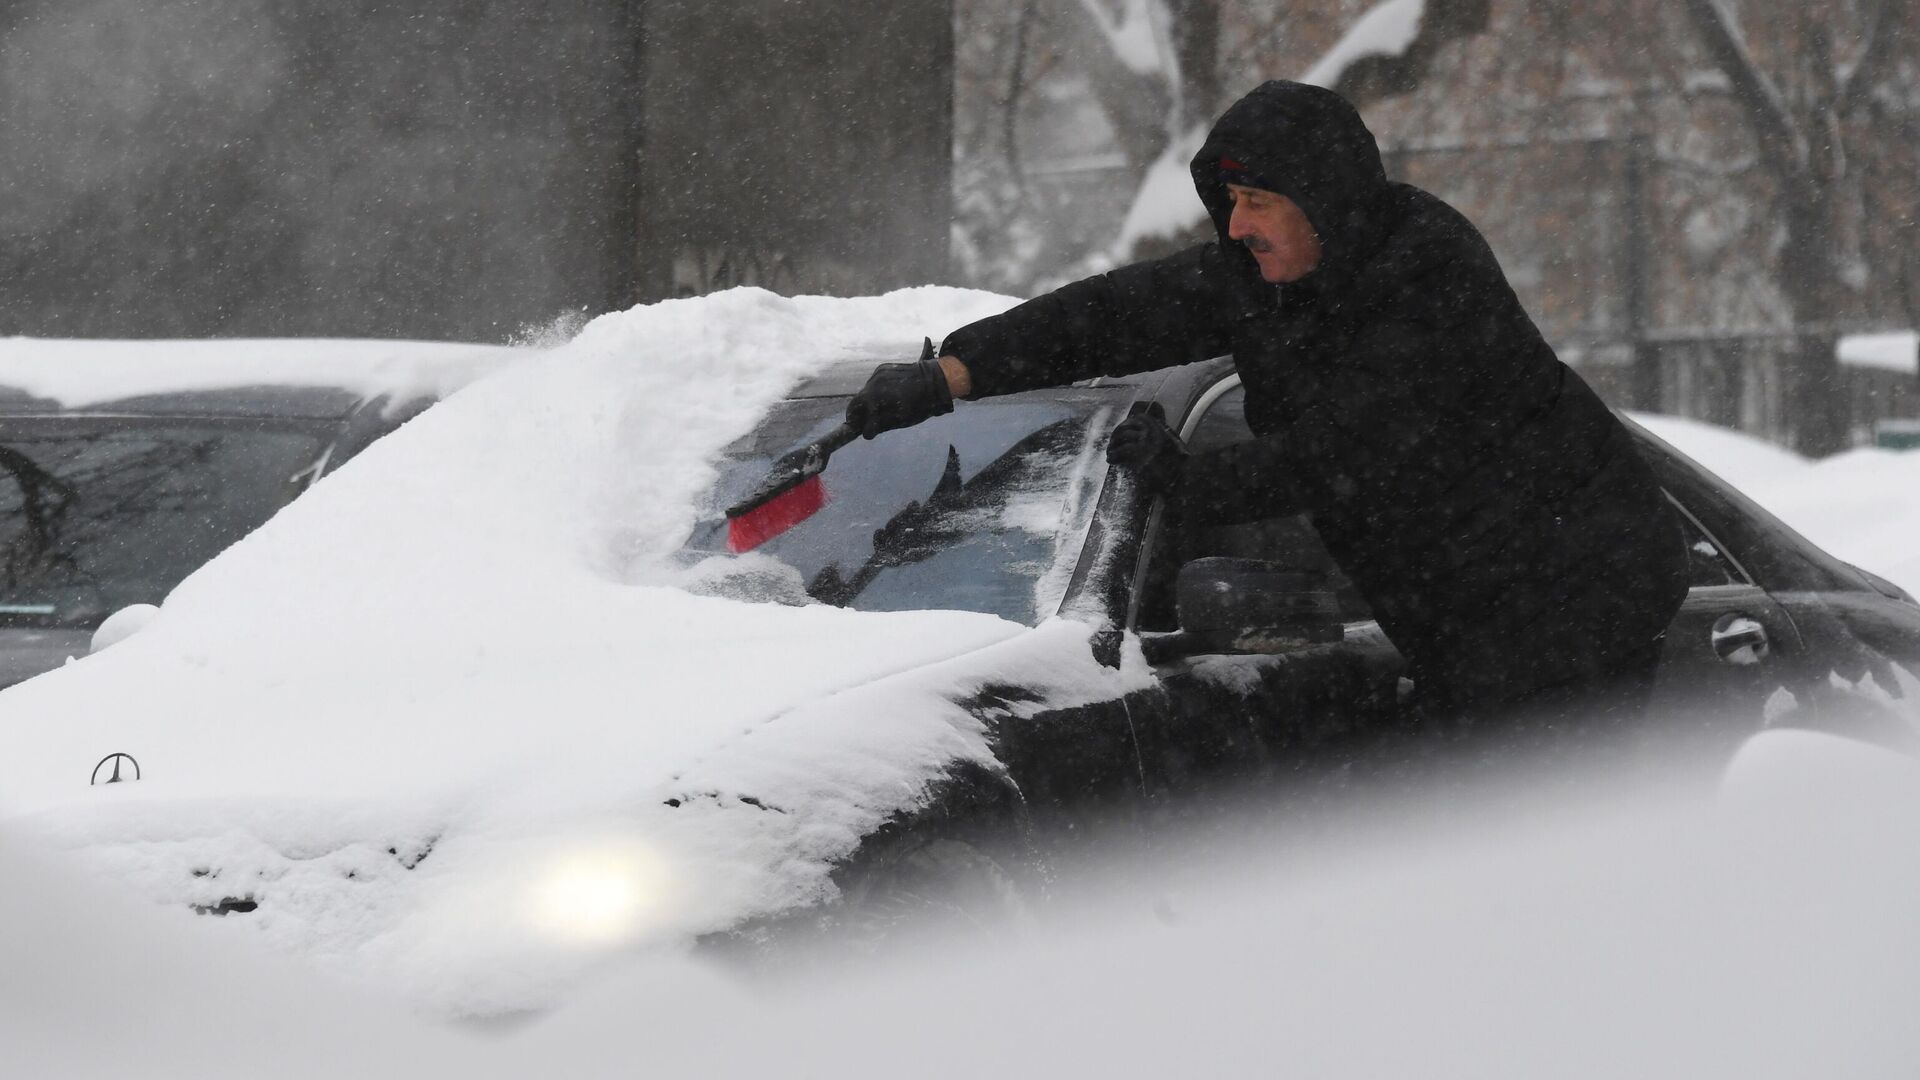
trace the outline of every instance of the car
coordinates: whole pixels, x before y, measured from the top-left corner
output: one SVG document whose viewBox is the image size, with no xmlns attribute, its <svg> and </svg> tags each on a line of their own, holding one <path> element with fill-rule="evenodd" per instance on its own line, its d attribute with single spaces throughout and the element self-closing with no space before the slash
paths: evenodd
<svg viewBox="0 0 1920 1080">
<path fill-rule="evenodd" d="M 115 649 L 0 693 L 0 818 L 77 853 L 157 903 L 224 919 L 341 970 L 394 981 L 438 1010 L 490 1014 L 541 1008 L 607 951 L 692 942 L 754 956 L 820 928 L 885 937 L 901 915 L 940 906 L 1015 918 L 1055 859 L 1089 836 L 1127 834 L 1236 783 L 1283 785 L 1394 745 L 1401 660 L 1299 519 L 1206 534 L 1180 529 L 1103 460 L 1106 435 L 1128 414 L 1155 407 L 1196 447 L 1249 437 L 1227 359 L 964 404 L 948 415 L 834 453 L 820 510 L 757 548 L 735 553 L 723 510 L 756 486 L 776 458 L 828 433 L 875 362 L 918 352 L 911 343 L 831 338 L 882 313 L 908 324 L 961 316 L 901 299 L 787 302 L 743 291 L 627 313 L 537 365 L 518 365 L 425 413 L 178 588 L 152 627 Z M 1826 726 L 1893 743 L 1903 722 L 1853 704 L 1920 686 L 1920 606 L 1900 590 L 1828 555 L 1642 429 L 1634 434 L 1688 527 L 1695 584 L 1668 637 L 1654 721 L 1704 699 L 1700 738 L 1728 754 L 1763 724 Z"/>
<path fill-rule="evenodd" d="M 193 570 L 256 528 L 312 484 L 430 405 L 444 391 L 514 355 L 503 347 L 372 341 L 88 342 L 11 339 L 0 353 L 0 583 L 0 689 L 88 654 L 104 621 L 124 609 L 156 606 Z"/>
<path fill-rule="evenodd" d="M 999 771 L 950 770 L 945 790 L 871 840 L 868 853 L 881 865 L 938 837 L 979 836 L 977 822 L 999 816 L 1000 835 L 1083 838 L 1102 823 L 1237 783 L 1348 765 L 1403 739 L 1404 662 L 1320 543 L 1305 515 L 1225 528 L 1181 529 L 1136 494 L 1124 474 L 1089 469 L 1090 453 L 1119 416 L 1159 408 L 1193 449 L 1249 440 L 1239 377 L 1227 360 L 979 402 L 905 433 L 838 453 L 827 474 L 841 500 L 766 546 L 815 601 L 873 609 L 963 607 L 1041 625 L 1055 615 L 1093 627 L 1088 645 L 1097 662 L 1117 668 L 1137 645 L 1145 677 L 1127 694 L 1050 709 L 1037 688 L 985 679 L 964 705 L 982 720 Z M 1856 689 L 1868 681 L 1894 701 L 1920 684 L 1920 604 L 1901 587 L 1828 554 L 1644 427 L 1622 417 L 1680 519 L 1690 553 L 1691 589 L 1667 633 L 1648 723 L 1722 761 L 1765 725 L 1817 728 L 1913 752 L 1912 723 Z M 829 382 L 778 409 L 721 480 L 722 499 L 744 493 L 775 456 L 825 432 L 837 419 L 850 385 Z M 1056 494 L 1079 484 L 1100 487 L 1064 552 L 1051 531 L 1023 528 L 1029 502 L 1077 504 Z M 690 546 L 716 553 L 724 537 L 716 522 Z"/>
</svg>

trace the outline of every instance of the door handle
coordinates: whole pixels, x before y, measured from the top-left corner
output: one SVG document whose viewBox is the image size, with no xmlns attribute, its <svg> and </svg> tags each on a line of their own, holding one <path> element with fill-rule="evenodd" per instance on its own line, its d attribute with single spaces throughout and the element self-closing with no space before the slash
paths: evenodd
<svg viewBox="0 0 1920 1080">
<path fill-rule="evenodd" d="M 1742 666 L 1756 664 L 1766 658 L 1770 649 L 1769 637 L 1764 626 L 1757 620 L 1746 614 L 1729 613 L 1721 616 L 1714 625 L 1711 634 L 1712 649 L 1719 658 L 1729 663 Z"/>
</svg>

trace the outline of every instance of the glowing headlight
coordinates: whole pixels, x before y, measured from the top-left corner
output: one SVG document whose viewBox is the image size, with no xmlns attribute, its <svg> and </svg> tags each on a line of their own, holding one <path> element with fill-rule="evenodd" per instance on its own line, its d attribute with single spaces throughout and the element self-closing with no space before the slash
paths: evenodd
<svg viewBox="0 0 1920 1080">
<path fill-rule="evenodd" d="M 663 905 L 667 880 L 662 862 L 656 855 L 628 841 L 577 846 L 554 857 L 541 868 L 527 895 L 529 917 L 543 931 L 559 939 L 582 945 L 611 945 L 634 937 Z"/>
</svg>

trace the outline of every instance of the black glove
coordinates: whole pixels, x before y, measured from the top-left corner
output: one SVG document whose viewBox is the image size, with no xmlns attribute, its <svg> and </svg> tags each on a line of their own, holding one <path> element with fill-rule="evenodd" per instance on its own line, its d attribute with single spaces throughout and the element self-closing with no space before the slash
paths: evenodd
<svg viewBox="0 0 1920 1080">
<path fill-rule="evenodd" d="M 932 417 L 952 412 L 954 405 L 946 375 L 936 360 L 929 359 L 914 363 L 891 363 L 879 365 L 863 387 L 848 404 L 845 421 L 869 440 L 886 431 L 914 425 Z"/>
<path fill-rule="evenodd" d="M 1183 481 L 1189 454 L 1181 440 L 1169 428 L 1161 416 L 1149 413 L 1130 417 L 1117 426 L 1110 437 L 1107 454 L 1109 464 L 1131 469 L 1144 492 L 1153 496 L 1165 496 Z"/>
</svg>

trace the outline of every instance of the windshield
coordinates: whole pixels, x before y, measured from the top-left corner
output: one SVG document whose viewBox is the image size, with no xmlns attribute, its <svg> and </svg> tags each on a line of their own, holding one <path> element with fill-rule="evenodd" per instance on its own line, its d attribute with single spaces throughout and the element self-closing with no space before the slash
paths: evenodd
<svg viewBox="0 0 1920 1080">
<path fill-rule="evenodd" d="M 1115 390 L 1075 389 L 964 404 L 953 413 L 870 441 L 859 440 L 835 453 L 824 476 L 828 502 L 817 514 L 744 556 L 726 556 L 726 524 L 717 511 L 696 530 L 686 548 L 695 567 L 688 587 L 742 598 L 824 603 L 864 610 L 952 609 L 984 612 L 1031 624 L 1052 613 L 1070 576 L 1104 465 L 1105 436 L 1120 417 L 1125 395 Z M 730 447 L 714 492 L 713 507 L 727 506 L 760 483 L 775 458 L 826 434 L 843 418 L 846 397 L 786 401 L 775 409 L 754 435 Z"/>
<path fill-rule="evenodd" d="M 91 629 L 117 609 L 133 603 L 158 604 L 181 579 L 269 518 L 301 489 L 317 462 L 324 442 L 317 433 L 189 420 L 35 418 L 0 420 L 0 625 Z"/>
</svg>

